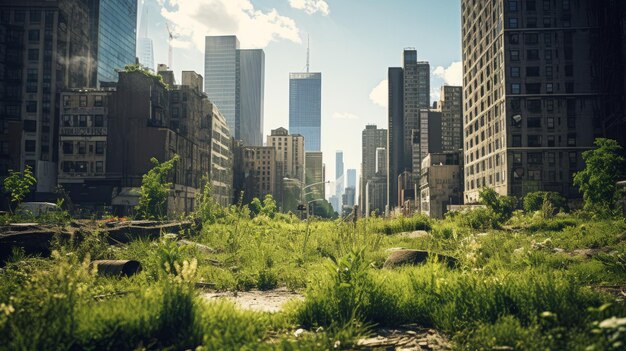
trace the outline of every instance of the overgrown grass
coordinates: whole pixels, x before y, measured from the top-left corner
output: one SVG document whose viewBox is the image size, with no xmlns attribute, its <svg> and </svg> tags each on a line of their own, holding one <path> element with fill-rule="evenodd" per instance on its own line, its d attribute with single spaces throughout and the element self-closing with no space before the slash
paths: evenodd
<svg viewBox="0 0 626 351">
<path fill-rule="evenodd" d="M 604 286 L 626 287 L 626 274 L 623 270 L 623 254 L 626 250 L 626 223 L 623 219 L 595 220 L 585 216 L 560 214 L 550 220 L 531 214 L 515 213 L 510 221 L 497 226 L 469 225 L 465 213 L 436 222 L 420 216 L 394 219 L 367 218 L 354 222 L 312 220 L 304 223 L 282 215 L 273 220 L 261 214 L 253 219 L 232 214 L 185 238 L 210 247 L 217 253 L 205 253 L 195 246 L 181 245 L 172 239 L 140 240 L 125 245 L 109 246 L 101 234 L 90 234 L 81 243 L 57 243 L 53 258 L 28 257 L 18 251 L 0 274 L 0 349 L 194 349 L 315 349 L 352 348 L 357 339 L 381 326 L 393 327 L 409 323 L 435 328 L 451 337 L 458 349 L 468 350 L 510 347 L 517 349 L 583 349 L 589 345 L 601 349 L 611 346 L 607 319 L 626 316 L 626 306 L 607 292 Z M 282 286 L 305 293 L 305 301 L 292 303 L 284 312 L 273 314 L 242 311 L 229 302 L 206 302 L 194 287 L 195 282 L 212 283 L 219 290 L 271 289 Z M 433 262 L 421 266 L 380 270 L 390 248 L 399 247 L 428 250 L 457 257 L 461 265 L 454 270 Z M 91 259 L 140 259 L 144 270 L 131 278 L 98 277 L 88 264 Z M 418 230 L 429 230 L 429 235 L 416 238 L 397 234 Z M 294 338 L 293 330 L 302 327 L 313 332 Z"/>
</svg>

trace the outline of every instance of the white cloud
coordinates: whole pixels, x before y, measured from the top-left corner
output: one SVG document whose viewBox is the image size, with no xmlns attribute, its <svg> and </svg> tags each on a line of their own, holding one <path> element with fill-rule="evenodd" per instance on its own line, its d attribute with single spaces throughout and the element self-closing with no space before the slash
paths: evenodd
<svg viewBox="0 0 626 351">
<path fill-rule="evenodd" d="M 355 115 L 351 113 L 345 112 L 337 112 L 333 113 L 333 119 L 342 119 L 353 120 L 358 119 L 358 116 Z"/>
<path fill-rule="evenodd" d="M 382 80 L 371 92 L 369 96 L 370 100 L 375 104 L 384 108 L 388 107 L 388 80 Z"/>
<path fill-rule="evenodd" d="M 324 16 L 328 16 L 330 12 L 328 4 L 325 0 L 288 0 L 291 7 L 296 9 L 303 10 L 310 15 L 319 12 Z"/>
<path fill-rule="evenodd" d="M 435 76 L 441 77 L 447 85 L 460 86 L 462 85 L 463 71 L 462 65 L 461 61 L 457 61 L 452 63 L 446 68 L 439 66 L 434 69 L 433 74 Z"/>
<path fill-rule="evenodd" d="M 440 97 L 440 89 L 438 88 L 431 87 L 430 92 L 430 96 L 431 102 L 434 101 L 439 101 Z"/>
<path fill-rule="evenodd" d="M 264 48 L 272 41 L 287 40 L 297 43 L 301 42 L 298 27 L 293 19 L 280 15 L 275 9 L 265 12 L 255 9 L 250 0 L 197 0 L 191 1 L 169 0 L 157 0 L 165 5 L 161 10 L 161 14 L 168 22 L 170 27 L 177 37 L 172 44 L 176 47 L 194 47 L 200 51 L 204 51 L 205 41 L 205 36 L 216 35 L 237 35 L 243 48 Z"/>
</svg>

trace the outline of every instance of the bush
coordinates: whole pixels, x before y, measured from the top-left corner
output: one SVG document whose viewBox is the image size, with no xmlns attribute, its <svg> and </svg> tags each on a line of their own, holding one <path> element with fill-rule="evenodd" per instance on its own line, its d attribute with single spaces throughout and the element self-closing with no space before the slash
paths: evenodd
<svg viewBox="0 0 626 351">
<path fill-rule="evenodd" d="M 488 208 L 478 208 L 462 212 L 456 215 L 455 218 L 461 226 L 470 228 L 476 230 L 481 230 L 496 229 L 500 227 L 501 221 L 501 216 L 495 213 L 492 209 Z"/>
<path fill-rule="evenodd" d="M 174 157 L 166 162 L 160 163 L 155 157 L 150 160 L 155 166 L 144 175 L 143 174 L 139 202 L 136 208 L 141 217 L 147 219 L 159 219 L 164 218 L 167 214 L 167 201 L 172 184 L 167 181 L 169 173 L 179 159 L 179 155 L 174 155 Z"/>
<path fill-rule="evenodd" d="M 412 217 L 401 217 L 388 220 L 384 220 L 375 222 L 372 227 L 373 231 L 389 235 L 398 233 L 415 231 L 418 230 L 430 230 L 431 226 L 430 219 L 422 214 L 417 214 Z"/>
<path fill-rule="evenodd" d="M 491 188 L 486 187 L 481 189 L 479 195 L 480 203 L 484 205 L 489 209 L 493 211 L 498 217 L 498 222 L 503 223 L 512 217 L 513 212 L 517 206 L 517 200 L 515 197 L 503 196 L 499 195 L 496 191 Z"/>
<path fill-rule="evenodd" d="M 567 199 L 560 194 L 555 192 L 549 192 L 540 191 L 536 192 L 531 192 L 526 194 L 523 200 L 523 206 L 525 211 L 529 213 L 542 210 L 544 202 L 548 202 L 555 210 L 567 210 Z"/>
</svg>

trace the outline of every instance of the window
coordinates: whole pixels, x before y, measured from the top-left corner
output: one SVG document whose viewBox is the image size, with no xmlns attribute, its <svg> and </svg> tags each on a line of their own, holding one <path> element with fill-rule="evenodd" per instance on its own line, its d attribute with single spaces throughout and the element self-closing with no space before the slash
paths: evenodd
<svg viewBox="0 0 626 351">
<path fill-rule="evenodd" d="M 576 118 L 574 117 L 572 118 L 567 118 L 567 127 L 570 129 L 575 129 L 576 127 Z"/>
<path fill-rule="evenodd" d="M 511 109 L 513 112 L 517 112 L 521 111 L 521 107 L 520 100 L 517 98 L 513 98 L 515 99 L 511 99 L 510 102 Z M 496 126 L 497 128 L 497 123 Z"/>
<path fill-rule="evenodd" d="M 70 107 L 70 96 L 66 95 L 63 95 L 63 106 L 66 107 Z"/>
<path fill-rule="evenodd" d="M 570 0 L 562 0 L 562 6 L 563 10 L 569 10 L 570 8 Z"/>
<path fill-rule="evenodd" d="M 517 33 L 510 33 L 509 36 L 509 43 L 515 45 L 519 44 L 519 34 Z"/>
<path fill-rule="evenodd" d="M 37 101 L 36 101 L 31 100 L 26 102 L 26 112 L 29 113 L 37 113 Z"/>
<path fill-rule="evenodd" d="M 87 105 L 87 96 L 85 95 L 80 95 L 79 98 L 79 107 L 86 107 Z"/>
<path fill-rule="evenodd" d="M 65 141 L 62 144 L 63 154 L 69 155 L 67 154 L 73 154 L 73 142 L 69 142 Z"/>
<path fill-rule="evenodd" d="M 554 129 L 554 117 L 547 117 L 547 128 L 550 129 Z"/>
<path fill-rule="evenodd" d="M 537 26 L 537 18 L 535 17 L 528 17 L 526 20 L 528 29 L 529 28 L 536 28 Z"/>
<path fill-rule="evenodd" d="M 567 65 L 565 65 L 565 76 L 570 77 L 574 76 L 573 75 L 573 65 L 569 64 Z"/>
<path fill-rule="evenodd" d="M 87 127 L 87 116 L 85 115 L 80 115 L 78 119 L 78 127 Z"/>
<path fill-rule="evenodd" d="M 524 43 L 527 45 L 534 45 L 538 44 L 538 34 L 536 33 L 528 33 L 524 34 Z"/>
<path fill-rule="evenodd" d="M 544 55 L 545 61 L 547 62 L 551 62 L 552 58 L 552 51 L 550 50 L 545 50 Z"/>
<path fill-rule="evenodd" d="M 520 77 L 520 67 L 511 67 L 510 72 L 511 77 Z"/>
<path fill-rule="evenodd" d="M 531 152 L 527 154 L 529 164 L 541 164 L 542 162 L 542 153 L 540 152 Z"/>
<path fill-rule="evenodd" d="M 518 10 L 518 4 L 517 0 L 511 0 L 507 3 L 509 3 L 509 12 L 517 12 Z"/>
<path fill-rule="evenodd" d="M 103 96 L 99 95 L 95 95 L 97 96 L 94 96 L 94 107 L 102 107 L 103 105 Z"/>
<path fill-rule="evenodd" d="M 531 61 L 539 60 L 539 51 L 536 49 L 531 49 L 527 50 L 527 58 L 530 62 Z"/>
<path fill-rule="evenodd" d="M 536 11 L 536 5 L 535 0 L 527 0 L 526 3 L 526 10 L 529 11 Z"/>
<path fill-rule="evenodd" d="M 541 147 L 542 145 L 542 139 L 540 135 L 528 135 L 527 139 L 527 143 L 528 147 Z"/>
<path fill-rule="evenodd" d="M 541 100 L 537 99 L 530 99 L 528 100 L 527 101 L 527 108 L 529 112 L 536 113 L 540 113 L 541 111 Z"/>
<path fill-rule="evenodd" d="M 35 30 L 29 30 L 28 33 L 28 38 L 30 42 L 38 42 L 40 38 L 40 31 L 37 29 L 33 29 Z"/>
<path fill-rule="evenodd" d="M 543 26 L 544 28 L 548 28 L 552 27 L 552 19 L 549 17 L 544 17 L 543 20 Z"/>
<path fill-rule="evenodd" d="M 551 47 L 552 43 L 551 37 L 551 33 L 544 33 L 544 43 L 546 47 Z"/>
<path fill-rule="evenodd" d="M 527 123 L 527 127 L 530 128 L 541 128 L 541 118 L 539 117 L 531 117 L 533 118 L 528 118 Z"/>
<path fill-rule="evenodd" d="M 32 69 L 32 68 L 27 70 L 27 81 L 31 81 L 37 82 L 38 80 L 38 70 L 36 69 Z"/>
<path fill-rule="evenodd" d="M 512 146 L 515 147 L 521 147 L 521 135 L 513 135 L 512 138 Z"/>
<path fill-rule="evenodd" d="M 87 164 L 87 162 L 84 162 L 78 161 L 76 162 L 75 163 L 75 171 L 79 173 L 86 173 L 88 169 Z"/>
<path fill-rule="evenodd" d="M 555 137 L 553 135 L 549 135 L 548 137 L 547 135 L 547 141 L 548 147 L 553 147 L 557 146 L 555 144 Z"/>
<path fill-rule="evenodd" d="M 510 50 L 510 60 L 513 61 L 519 61 L 519 50 Z"/>
<path fill-rule="evenodd" d="M 539 83 L 526 83 L 525 85 L 527 94 L 539 94 L 541 89 L 541 84 Z"/>
<path fill-rule="evenodd" d="M 28 49 L 28 60 L 31 61 L 38 61 L 39 57 L 39 49 L 35 49 Z"/>
<path fill-rule="evenodd" d="M 531 77 L 536 77 L 540 75 L 540 70 L 538 66 L 528 66 L 530 67 L 526 67 L 526 76 Z"/>
<path fill-rule="evenodd" d="M 539 170 L 528 170 L 528 179 L 531 180 L 540 181 L 541 179 L 541 171 Z"/>
<path fill-rule="evenodd" d="M 78 154 L 86 154 L 86 143 L 82 141 L 79 141 L 78 144 Z"/>
<path fill-rule="evenodd" d="M 553 112 L 554 110 L 554 101 L 551 99 L 546 99 L 545 102 L 546 106 L 546 110 L 549 112 Z"/>
<path fill-rule="evenodd" d="M 576 133 L 569 133 L 567 137 L 567 146 L 576 146 Z"/>
<path fill-rule="evenodd" d="M 94 117 L 94 121 L 93 126 L 96 127 L 103 127 L 104 125 L 103 115 L 95 115 Z"/>
<path fill-rule="evenodd" d="M 27 152 L 34 153 L 36 150 L 36 141 L 34 140 L 26 140 L 25 143 L 25 152 Z"/>
<path fill-rule="evenodd" d="M 546 83 L 546 93 L 553 93 L 553 83 Z"/>
<path fill-rule="evenodd" d="M 522 154 L 519 152 L 514 152 L 513 155 L 513 164 L 522 164 Z"/>
<path fill-rule="evenodd" d="M 14 14 L 14 22 L 17 23 L 24 23 L 25 21 L 26 13 L 23 11 L 16 11 Z"/>
<path fill-rule="evenodd" d="M 40 23 L 41 21 L 41 11 L 39 10 L 30 10 L 30 22 L 33 23 Z"/>
<path fill-rule="evenodd" d="M 551 66 L 546 66 L 545 69 L 545 74 L 547 79 L 552 79 L 553 77 L 553 67 Z"/>
<path fill-rule="evenodd" d="M 518 19 L 516 18 L 510 18 L 509 21 L 509 28 L 518 28 Z"/>
<path fill-rule="evenodd" d="M 512 83 L 511 86 L 511 94 L 520 94 L 521 92 L 521 88 L 519 83 Z"/>
<path fill-rule="evenodd" d="M 63 173 L 64 172 L 69 173 L 74 171 L 74 162 L 70 161 L 64 161 L 62 164 Z"/>
<path fill-rule="evenodd" d="M 95 153 L 99 155 L 105 154 L 104 153 L 105 142 L 101 141 L 96 141 L 96 146 Z"/>
<path fill-rule="evenodd" d="M 29 132 L 36 132 L 37 130 L 37 121 L 35 120 L 24 120 L 23 123 L 23 127 L 24 131 Z"/>
<path fill-rule="evenodd" d="M 103 165 L 103 161 L 96 161 L 95 164 L 95 172 L 98 173 L 102 173 L 104 172 Z"/>
</svg>

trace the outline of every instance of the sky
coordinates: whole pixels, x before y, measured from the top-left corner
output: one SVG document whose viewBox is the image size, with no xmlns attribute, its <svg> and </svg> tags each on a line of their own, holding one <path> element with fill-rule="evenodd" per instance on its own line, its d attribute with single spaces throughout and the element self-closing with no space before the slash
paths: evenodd
<svg viewBox="0 0 626 351">
<path fill-rule="evenodd" d="M 431 101 L 437 101 L 441 85 L 461 85 L 462 76 L 461 53 L 460 0 L 139 0 L 138 36 L 146 35 L 154 41 L 156 63 L 168 63 L 168 41 L 167 22 L 174 35 L 172 68 L 178 82 L 182 70 L 193 70 L 204 76 L 204 37 L 208 35 L 238 35 L 242 49 L 265 49 L 265 63 L 264 140 L 272 128 L 288 127 L 289 93 L 289 73 L 306 71 L 307 38 L 310 38 L 310 70 L 322 73 L 322 150 L 326 167 L 326 179 L 335 179 L 335 151 L 344 151 L 344 169 L 356 169 L 359 174 L 361 159 L 361 134 L 366 125 L 375 124 L 380 128 L 387 128 L 387 68 L 401 66 L 402 50 L 407 47 L 416 48 L 419 61 L 429 61 L 431 69 Z M 327 195 L 334 193 L 334 184 L 328 184 Z"/>
</svg>

